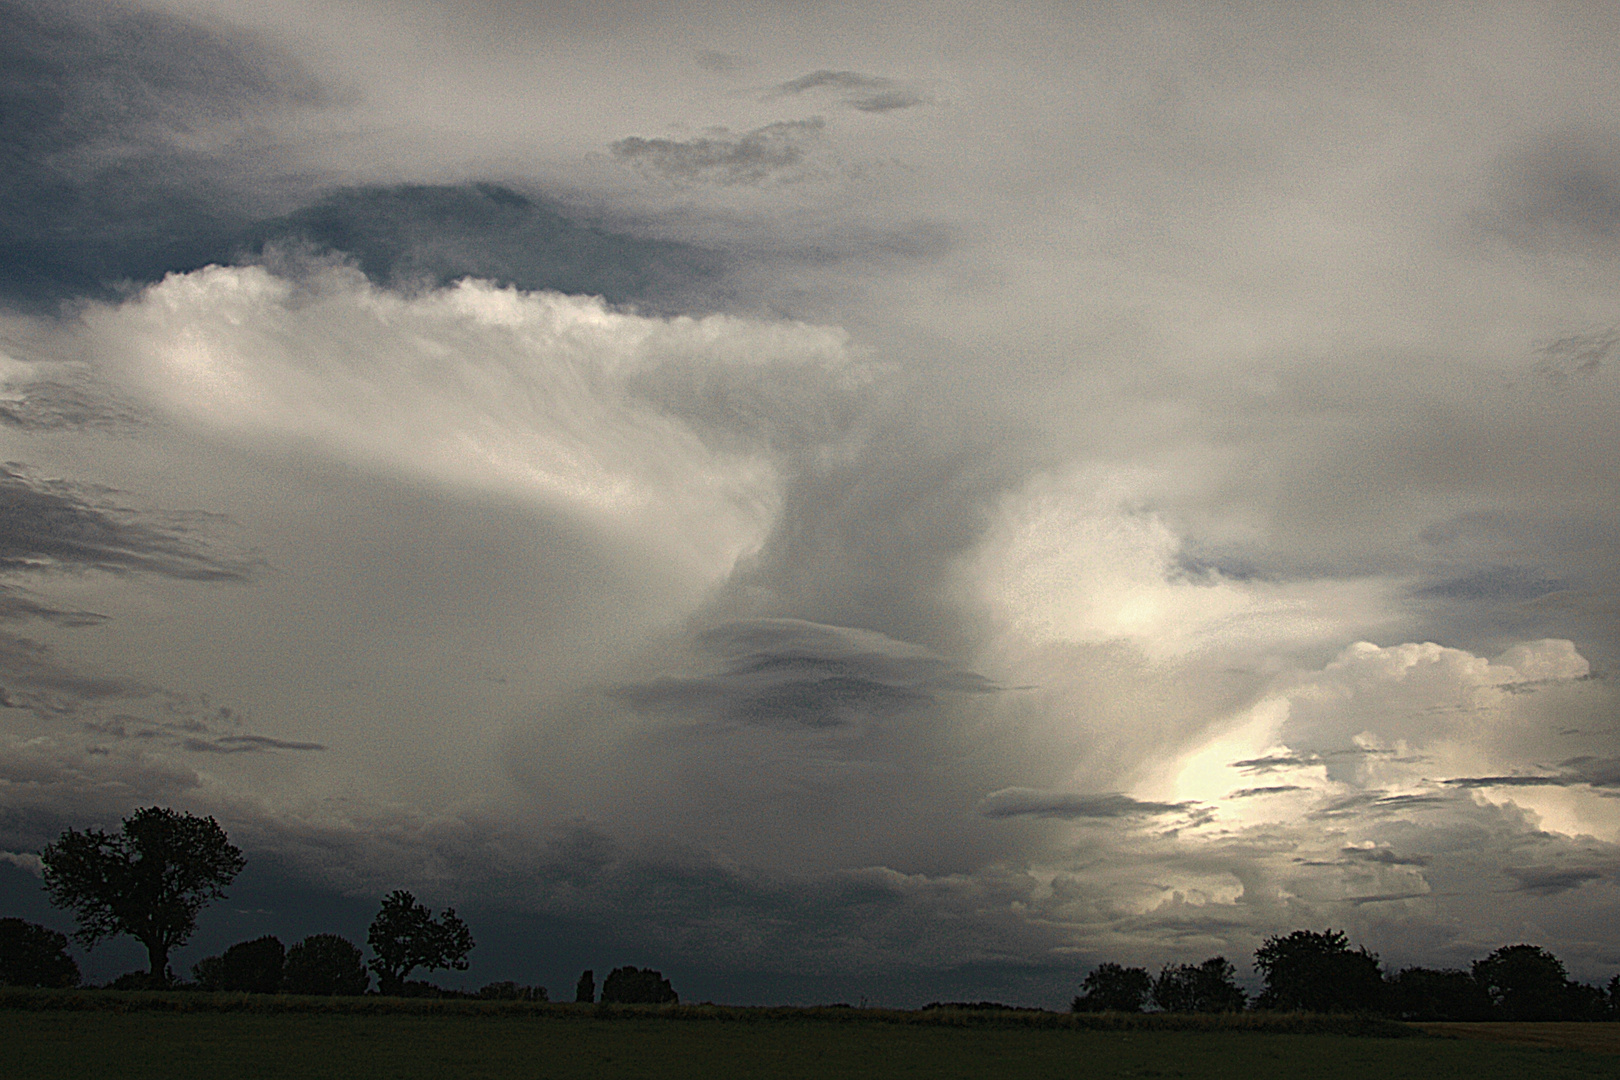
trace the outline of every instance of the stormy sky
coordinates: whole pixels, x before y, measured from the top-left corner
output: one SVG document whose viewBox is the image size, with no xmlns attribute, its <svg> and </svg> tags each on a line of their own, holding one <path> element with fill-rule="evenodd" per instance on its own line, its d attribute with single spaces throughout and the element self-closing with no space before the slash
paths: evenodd
<svg viewBox="0 0 1620 1080">
<path fill-rule="evenodd" d="M 249 871 L 175 967 L 242 938 L 333 930 L 360 940 L 380 895 L 399 886 L 464 914 L 481 944 L 462 982 L 540 981 L 562 996 L 582 967 L 659 966 L 688 1000 L 918 1003 L 957 996 L 1061 1006 L 1093 963 L 1238 962 L 1271 933 L 1339 927 L 1393 965 L 1455 966 L 1521 940 L 1549 948 L 1587 980 L 1620 971 L 1620 717 L 1611 675 L 1620 656 L 1620 20 L 1608 5 L 982 4 L 687 4 L 493 0 L 0 0 L 0 895 L 13 913 L 72 929 L 41 900 L 35 851 L 58 834 L 159 804 L 216 816 L 249 855 Z M 94 979 L 141 965 L 109 945 L 82 959 Z"/>
</svg>

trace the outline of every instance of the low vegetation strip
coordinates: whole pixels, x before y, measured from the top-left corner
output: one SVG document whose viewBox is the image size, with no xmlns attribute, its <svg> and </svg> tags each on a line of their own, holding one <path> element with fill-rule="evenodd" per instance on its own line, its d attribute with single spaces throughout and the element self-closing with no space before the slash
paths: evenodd
<svg viewBox="0 0 1620 1080">
<path fill-rule="evenodd" d="M 26 1011 L 222 1013 L 455 1016 L 525 1016 L 541 1018 L 781 1023 L 872 1024 L 1139 1032 L 1243 1032 L 1289 1034 L 1323 1034 L 1401 1038 L 1420 1034 L 1411 1026 L 1381 1018 L 1355 1015 L 1253 1012 L 1214 1014 L 1124 1013 L 1059 1013 L 1033 1009 L 954 1008 L 943 1007 L 912 1011 L 841 1006 L 796 1007 L 770 1006 L 573 1004 L 455 999 L 396 998 L 377 995 L 350 997 L 159 991 L 68 990 L 0 988 L 0 1009 Z"/>
</svg>

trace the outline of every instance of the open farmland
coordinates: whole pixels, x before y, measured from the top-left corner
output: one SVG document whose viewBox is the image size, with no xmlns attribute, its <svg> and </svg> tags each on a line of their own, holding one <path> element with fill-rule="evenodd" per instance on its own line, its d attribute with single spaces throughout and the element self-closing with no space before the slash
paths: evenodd
<svg viewBox="0 0 1620 1080">
<path fill-rule="evenodd" d="M 132 1000 L 132 1011 L 115 1011 L 102 1002 L 86 1007 L 0 1010 L 0 1035 L 8 1049 L 6 1075 L 13 1080 L 94 1076 L 130 1078 L 339 1078 L 351 1080 L 459 1077 L 563 1080 L 620 1077 L 719 1078 L 922 1077 L 1059 1077 L 1342 1078 L 1420 1078 L 1620 1077 L 1620 1056 L 1473 1038 L 1359 1036 L 1327 1033 L 1273 1033 L 1254 1026 L 1177 1031 L 1136 1024 L 1114 1030 L 1052 1022 L 968 1023 L 906 1021 L 901 1014 L 838 1018 L 781 1009 L 750 1020 L 746 1010 L 675 1014 L 559 1008 L 351 1013 L 311 1011 L 153 1011 Z"/>
</svg>

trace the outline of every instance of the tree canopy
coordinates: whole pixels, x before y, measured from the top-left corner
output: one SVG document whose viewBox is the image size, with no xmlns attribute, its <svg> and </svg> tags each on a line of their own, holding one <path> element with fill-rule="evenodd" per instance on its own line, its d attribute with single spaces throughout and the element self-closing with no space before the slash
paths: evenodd
<svg viewBox="0 0 1620 1080">
<path fill-rule="evenodd" d="M 648 968 L 639 969 L 632 966 L 625 966 L 611 971 L 603 981 L 601 989 L 601 1002 L 606 1003 L 647 1004 L 678 1003 L 679 997 L 669 981 L 659 971 Z"/>
<path fill-rule="evenodd" d="M 1082 993 L 1073 1000 L 1070 1008 L 1075 1012 L 1100 1012 L 1105 1011 L 1142 1012 L 1144 1000 L 1152 988 L 1153 979 L 1144 968 L 1124 967 L 1116 963 L 1101 963 L 1082 982 Z"/>
<path fill-rule="evenodd" d="M 204 818 L 159 807 L 147 807 L 125 819 L 118 833 L 69 829 L 40 852 L 46 889 L 52 904 L 74 912 L 79 927 L 73 937 L 88 949 L 105 938 L 128 934 L 147 948 L 152 980 L 167 983 L 169 951 L 187 941 L 194 930 L 197 913 L 209 902 L 223 898 L 225 889 L 246 864 L 244 856 L 212 817 Z"/>
<path fill-rule="evenodd" d="M 417 968 L 467 970 L 467 955 L 475 945 L 467 925 L 455 915 L 454 908 L 446 907 L 438 920 L 406 890 L 395 890 L 386 897 L 368 932 L 368 942 L 375 956 L 369 966 L 378 975 L 380 993 L 398 996 L 404 989 L 406 976 Z"/>
<path fill-rule="evenodd" d="M 206 957 L 194 966 L 194 976 L 200 988 L 207 990 L 272 994 L 280 992 L 282 986 L 285 951 L 279 939 L 269 935 L 231 946 L 222 955 Z"/>
<path fill-rule="evenodd" d="M 1563 963 L 1543 948 L 1526 944 L 1501 947 L 1471 966 L 1474 978 L 1489 997 L 1498 1015 L 1506 1020 L 1531 1021 L 1562 1019 L 1565 1013 L 1568 980 Z"/>
<path fill-rule="evenodd" d="M 283 991 L 293 994 L 324 995 L 363 995 L 369 988 L 371 976 L 366 967 L 362 951 L 350 941 L 336 934 L 321 933 L 308 936 L 288 949 L 283 968 Z"/>
<path fill-rule="evenodd" d="M 1220 955 L 1208 959 L 1198 965 L 1185 964 L 1165 967 L 1153 982 L 1151 992 L 1153 1003 L 1162 1011 L 1183 1013 L 1241 1012 L 1246 1006 L 1246 993 L 1235 984 L 1235 966 Z"/>
<path fill-rule="evenodd" d="M 1360 947 L 1351 950 L 1345 933 L 1328 928 L 1322 933 L 1300 930 L 1281 936 L 1267 938 L 1255 955 L 1255 967 L 1262 973 L 1266 986 L 1256 1003 L 1259 1008 L 1321 1012 L 1372 1011 L 1381 1007 L 1384 985 L 1377 956 Z"/>
</svg>

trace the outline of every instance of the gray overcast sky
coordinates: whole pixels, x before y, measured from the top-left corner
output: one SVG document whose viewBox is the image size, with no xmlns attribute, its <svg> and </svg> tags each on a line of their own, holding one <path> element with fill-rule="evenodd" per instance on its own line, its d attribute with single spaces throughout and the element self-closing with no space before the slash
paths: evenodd
<svg viewBox="0 0 1620 1080">
<path fill-rule="evenodd" d="M 1583 979 L 1619 969 L 1620 741 L 1611 673 L 1620 657 L 1620 86 L 1610 5 L 742 4 L 167 0 L 140 5 L 5 1 L 0 248 L 0 844 L 14 897 L 33 889 L 31 853 L 67 825 L 105 824 L 152 802 L 213 814 L 276 877 L 264 910 L 314 894 L 362 908 L 394 886 L 567 942 L 507 976 L 564 985 L 594 939 L 730 1000 L 961 993 L 1058 1004 L 1092 962 L 1245 961 L 1267 934 L 1340 926 L 1395 965 L 1456 966 L 1519 940 L 1550 947 Z"/>
</svg>

